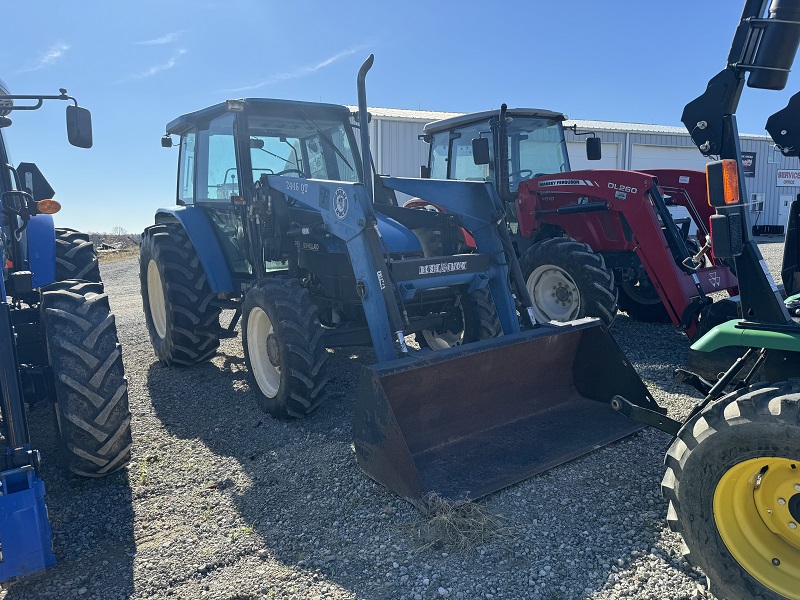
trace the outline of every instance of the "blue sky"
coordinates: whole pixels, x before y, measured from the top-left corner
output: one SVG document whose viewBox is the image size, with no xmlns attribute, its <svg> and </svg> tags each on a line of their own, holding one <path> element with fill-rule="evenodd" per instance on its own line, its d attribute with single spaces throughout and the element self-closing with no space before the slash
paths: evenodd
<svg viewBox="0 0 800 600">
<path fill-rule="evenodd" d="M 32 1 L 4 5 L 0 73 L 13 94 L 54 93 L 63 86 L 93 113 L 95 144 L 91 151 L 72 148 L 66 141 L 63 103 L 52 102 L 36 112 L 12 113 L 14 125 L 6 131 L 13 161 L 35 161 L 56 190 L 64 210 L 56 217 L 59 225 L 104 232 L 118 226 L 136 232 L 151 223 L 156 207 L 174 204 L 177 151 L 159 147 L 165 124 L 175 116 L 233 97 L 256 96 L 356 104 L 355 75 L 363 59 L 372 51 L 377 58 L 368 79 L 368 102 L 373 106 L 450 111 L 475 111 L 498 107 L 502 104 L 556 109 L 576 118 L 678 125 L 684 104 L 701 93 L 710 77 L 723 68 L 743 3 L 729 0 L 613 1 L 586 0 L 485 2 L 408 0 L 396 3 L 352 1 L 193 0 Z M 745 89 L 738 115 L 741 132 L 762 133 L 765 120 L 800 89 L 800 77 L 794 72 L 784 93 Z"/>
</svg>

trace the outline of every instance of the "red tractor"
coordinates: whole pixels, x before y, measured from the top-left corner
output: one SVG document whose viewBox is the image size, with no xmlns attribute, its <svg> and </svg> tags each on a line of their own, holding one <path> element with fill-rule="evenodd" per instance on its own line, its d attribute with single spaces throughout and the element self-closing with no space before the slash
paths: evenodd
<svg viewBox="0 0 800 600">
<path fill-rule="evenodd" d="M 707 202 L 705 172 L 657 169 L 647 173 L 615 170 L 570 171 L 563 126 L 564 114 L 538 109 L 507 109 L 504 104 L 500 110 L 469 114 L 425 125 L 423 137 L 430 145 L 429 164 L 421 173 L 430 178 L 493 181 L 507 208 L 509 224 L 537 318 L 543 321 L 565 321 L 586 316 L 597 317 L 610 324 L 618 307 L 640 321 L 671 321 L 691 338 L 698 337 L 714 324 L 738 316 L 736 302 L 712 302 L 709 294 L 726 290 L 729 297 L 738 294 L 737 280 L 729 265 L 715 257 L 708 242 L 709 219 L 714 212 Z M 600 138 L 587 138 L 587 158 L 599 159 Z M 690 216 L 676 219 L 669 209 L 682 206 Z M 464 242 L 469 243 L 468 232 L 463 233 Z"/>
</svg>

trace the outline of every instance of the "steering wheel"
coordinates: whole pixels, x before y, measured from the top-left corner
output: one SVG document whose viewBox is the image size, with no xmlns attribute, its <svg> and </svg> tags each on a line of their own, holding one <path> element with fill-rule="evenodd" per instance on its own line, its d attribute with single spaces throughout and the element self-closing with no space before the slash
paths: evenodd
<svg viewBox="0 0 800 600">
<path fill-rule="evenodd" d="M 533 171 L 530 169 L 521 169 L 521 170 L 509 173 L 509 180 L 517 180 L 521 181 L 529 178 L 533 175 Z"/>
<path fill-rule="evenodd" d="M 306 176 L 304 172 L 298 169 L 290 168 L 291 169 L 286 169 L 282 171 L 275 173 L 276 176 L 279 176 L 285 174 L 294 172 L 295 173 L 299 174 L 301 177 L 306 178 Z"/>
</svg>

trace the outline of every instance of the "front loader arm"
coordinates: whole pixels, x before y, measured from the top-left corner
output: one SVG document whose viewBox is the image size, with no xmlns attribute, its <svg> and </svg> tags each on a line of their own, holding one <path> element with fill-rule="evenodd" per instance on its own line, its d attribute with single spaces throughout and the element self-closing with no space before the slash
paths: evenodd
<svg viewBox="0 0 800 600">
<path fill-rule="evenodd" d="M 526 181 L 519 187 L 518 208 L 521 236 L 530 236 L 545 224 L 554 225 L 579 241 L 589 244 L 595 252 L 631 251 L 636 254 L 668 312 L 674 325 L 685 329 L 690 338 L 695 334 L 699 307 L 707 293 L 724 290 L 736 291 L 736 276 L 726 267 L 717 264 L 707 268 L 690 269 L 682 264 L 692 255 L 671 217 L 656 179 L 651 174 L 631 171 L 595 170 L 548 175 Z M 583 214 L 577 214 L 582 206 L 586 208 Z"/>
</svg>

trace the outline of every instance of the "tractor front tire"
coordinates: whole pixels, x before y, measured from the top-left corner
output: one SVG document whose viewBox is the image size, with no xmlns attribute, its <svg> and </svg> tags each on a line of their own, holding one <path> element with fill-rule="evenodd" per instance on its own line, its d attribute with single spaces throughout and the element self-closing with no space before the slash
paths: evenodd
<svg viewBox="0 0 800 600">
<path fill-rule="evenodd" d="M 537 242 L 520 257 L 520 264 L 533 305 L 534 316 L 541 322 L 556 321 L 568 321 L 586 317 L 595 317 L 600 319 L 609 327 L 616 316 L 618 299 L 613 272 L 606 267 L 603 257 L 593 252 L 588 245 L 567 237 L 556 237 Z"/>
<path fill-rule="evenodd" d="M 101 284 L 82 281 L 64 281 L 47 286 L 42 293 L 41 316 L 54 383 L 56 421 L 62 444 L 62 452 L 67 469 L 75 474 L 88 477 L 101 477 L 124 467 L 130 461 L 131 445 L 131 417 L 128 400 L 128 391 L 114 317 L 110 310 L 107 296 Z"/>
<path fill-rule="evenodd" d="M 759 384 L 724 396 L 687 422 L 671 446 L 665 458 L 666 470 L 661 491 L 670 502 L 667 519 L 672 530 L 682 535 L 688 550 L 687 559 L 706 573 L 717 596 L 728 599 L 800 599 L 800 378 L 786 382 Z"/>
<path fill-rule="evenodd" d="M 219 345 L 219 322 L 220 308 L 211 304 L 216 295 L 211 291 L 206 274 L 191 241 L 181 225 L 169 223 L 149 227 L 143 234 L 140 249 L 140 273 L 141 293 L 147 328 L 157 358 L 165 365 L 192 366 L 208 360 L 214 355 Z"/>
<path fill-rule="evenodd" d="M 100 283 L 101 279 L 96 251 L 87 234 L 66 228 L 55 228 L 56 262 L 55 277 L 56 281 L 73 280 L 81 280 Z"/>
<path fill-rule="evenodd" d="M 498 337 L 503 334 L 502 327 L 488 287 L 474 291 L 470 294 L 462 294 L 455 309 L 460 315 L 461 325 L 457 331 L 445 331 L 441 332 L 424 330 L 417 337 L 418 342 L 423 342 L 429 348 L 433 350 L 440 350 L 480 340 Z"/>
<path fill-rule="evenodd" d="M 309 292 L 294 278 L 267 278 L 259 281 L 246 292 L 242 304 L 242 340 L 246 363 L 260 406 L 267 413 L 281 420 L 305 418 L 318 409 L 324 398 L 324 388 L 328 378 L 326 364 L 329 355 L 323 343 L 323 331 L 318 318 L 318 308 L 313 302 Z"/>
<path fill-rule="evenodd" d="M 670 321 L 669 315 L 649 277 L 645 274 L 637 281 L 625 281 L 619 283 L 619 308 L 625 312 L 632 318 L 639 321 L 665 323 Z"/>
</svg>

